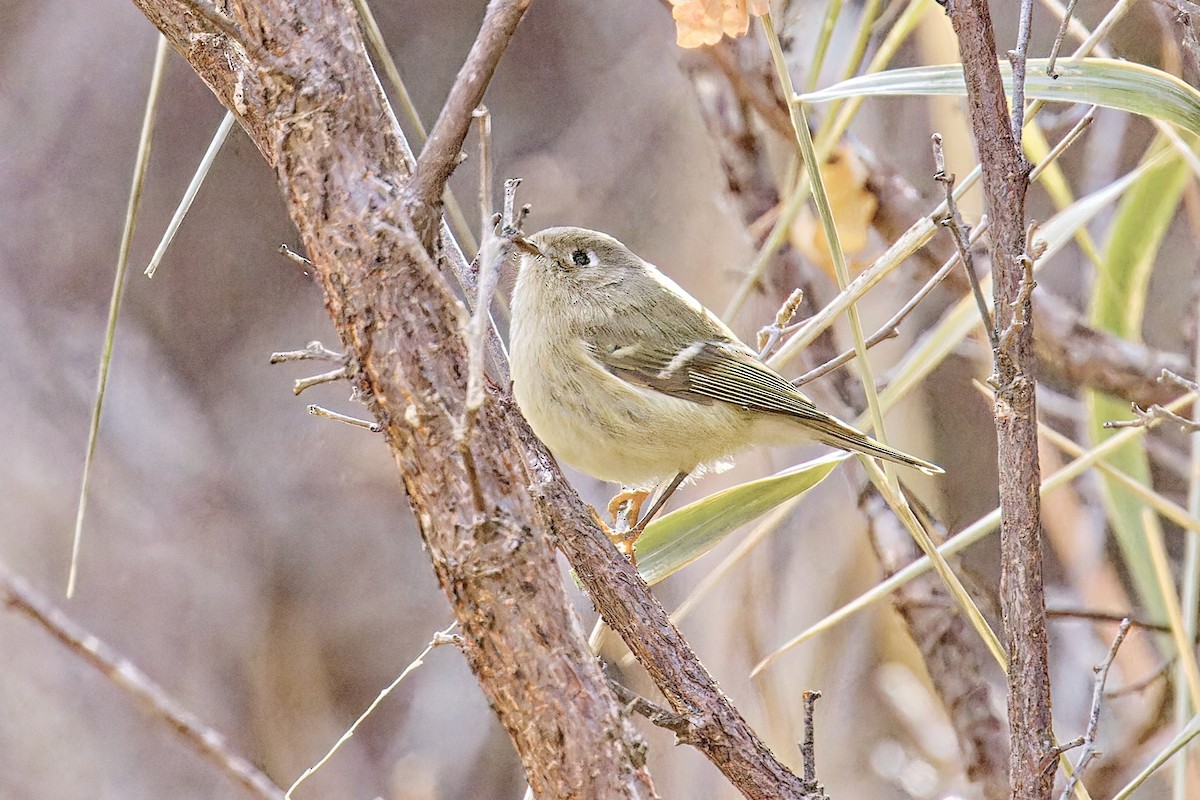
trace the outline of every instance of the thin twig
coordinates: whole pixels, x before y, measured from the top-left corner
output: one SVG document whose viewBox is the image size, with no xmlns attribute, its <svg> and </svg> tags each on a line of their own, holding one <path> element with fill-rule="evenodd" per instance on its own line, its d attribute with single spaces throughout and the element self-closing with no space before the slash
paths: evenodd
<svg viewBox="0 0 1200 800">
<path fill-rule="evenodd" d="M 1033 0 L 1021 0 L 1021 5 L 1016 48 L 1008 53 L 1009 59 L 1012 66 L 1012 88 L 1011 121 L 1012 135 L 1023 162 L 1022 134 L 1024 124 L 1026 67 L 1028 46 L 1031 30 Z"/>
<path fill-rule="evenodd" d="M 476 109 L 480 104 L 497 65 L 520 21 L 532 0 L 490 0 L 483 23 L 416 164 L 412 178 L 405 191 L 405 200 L 418 231 L 427 246 L 431 244 L 436 234 L 442 193 L 449 176 L 459 163 L 463 145 Z"/>
<path fill-rule="evenodd" d="M 886 322 L 870 337 L 866 341 L 868 348 L 898 335 L 898 327 L 901 323 L 929 293 L 949 275 L 961 260 L 961 255 L 957 254 L 950 259 L 932 276 L 926 282 L 902 308 Z M 852 360 L 855 354 L 852 349 L 848 349 L 826 363 L 803 374 L 792 381 L 795 386 L 799 387 L 834 370 Z M 971 230 L 971 245 L 987 230 L 983 225 Z"/>
<path fill-rule="evenodd" d="M 1073 619 L 1096 622 L 1119 623 L 1128 619 L 1131 626 L 1165 633 L 1171 631 L 1168 625 L 1138 618 L 1132 615 L 1113 612 L 1106 612 L 1087 609 L 1058 608 L 1048 607 L 1046 613 L 1048 618 Z"/>
<path fill-rule="evenodd" d="M 803 289 L 797 288 L 787 298 L 776 313 L 773 323 L 761 329 L 758 333 L 759 359 L 766 359 L 767 355 L 772 351 L 789 328 L 789 324 L 795 315 L 797 309 L 804 297 Z"/>
<path fill-rule="evenodd" d="M 273 352 L 269 361 L 271 365 L 293 361 L 315 360 L 346 363 L 348 355 L 327 348 L 319 341 L 310 341 L 303 350 Z"/>
<path fill-rule="evenodd" d="M 1093 105 L 1088 108 L 1087 112 L 1083 114 L 1075 124 L 1049 151 L 1043 159 L 1038 162 L 1031 171 L 1029 178 L 1031 182 L 1036 181 L 1046 169 L 1053 165 L 1065 150 L 1076 142 L 1076 141 L 1090 126 L 1094 122 L 1097 106 Z"/>
<path fill-rule="evenodd" d="M 630 710 L 644 717 L 654 725 L 673 732 L 681 743 L 690 741 L 694 733 L 695 724 L 686 717 L 668 710 L 634 692 L 611 678 L 608 685 L 618 700 Z"/>
<path fill-rule="evenodd" d="M 1109 670 L 1131 626 L 1130 619 L 1123 619 L 1106 657 L 1102 663 L 1094 667 L 1095 677 L 1091 709 L 1088 723 L 1083 738 L 1083 749 L 1073 771 L 1068 779 L 1060 800 L 1069 800 L 1076 785 L 1093 759 L 1100 755 L 1095 749 L 1097 731 L 1102 703 L 1105 696 L 1104 688 Z"/>
<path fill-rule="evenodd" d="M 1172 422 L 1178 425 L 1183 432 L 1192 433 L 1200 431 L 1200 421 L 1184 417 L 1158 404 L 1154 404 L 1145 409 L 1135 403 L 1131 408 L 1137 419 L 1121 421 L 1106 421 L 1102 427 L 1110 429 L 1146 427 L 1151 428 L 1164 421 Z M 1163 368 L 1157 381 L 1174 384 L 1188 391 L 1200 391 L 1200 385 L 1168 369 Z"/>
<path fill-rule="evenodd" d="M 993 349 L 996 347 L 996 335 L 986 299 L 983 294 L 971 250 L 972 233 L 959 212 L 954 196 L 955 175 L 946 171 L 941 133 L 934 133 L 931 138 L 935 167 L 934 179 L 943 185 L 947 210 L 945 216 L 938 220 L 938 224 L 947 229 L 950 233 L 965 271 L 983 323 Z"/>
<path fill-rule="evenodd" d="M 37 594 L 24 579 L 0 564 L 0 600 L 3 606 L 16 610 L 35 622 L 83 661 L 98 670 L 119 689 L 134 698 L 139 706 L 180 735 L 189 745 L 232 779 L 258 797 L 281 800 L 285 793 L 248 760 L 234 752 L 223 735 L 204 723 L 194 714 L 185 708 L 139 668 L 108 645 Z"/>
<path fill-rule="evenodd" d="M 372 432 L 381 432 L 383 428 L 378 422 L 374 422 L 348 416 L 311 403 L 307 408 L 310 414 L 328 419 L 345 423 L 352 426 L 364 428 Z"/>
<path fill-rule="evenodd" d="M 828 374 L 852 361 L 856 355 L 856 351 L 852 349 L 847 349 L 835 357 L 792 380 L 793 386 L 800 387 L 811 381 Z M 863 342 L 868 350 L 882 342 L 898 337 L 900 333 L 894 325 L 885 324 Z"/>
<path fill-rule="evenodd" d="M 324 373 L 295 380 L 293 387 L 293 394 L 298 396 L 305 390 L 321 384 L 351 379 L 355 371 L 348 365 Z"/>
<path fill-rule="evenodd" d="M 286 244 L 281 244 L 277 252 L 282 255 L 303 267 L 309 270 L 313 266 L 311 261 L 302 255 L 294 251 Z"/>
<path fill-rule="evenodd" d="M 1068 27 L 1073 17 L 1074 10 L 1077 4 L 1078 0 L 1069 0 L 1065 13 L 1063 16 L 1050 53 L 1046 69 L 1046 74 L 1053 79 L 1057 79 L 1059 75 L 1055 69 L 1058 56 L 1067 32 Z"/>
<path fill-rule="evenodd" d="M 803 739 L 801 743 L 801 750 L 803 766 L 803 776 L 806 783 L 815 788 L 817 785 L 815 755 L 815 730 L 814 719 L 815 703 L 821 696 L 821 692 L 813 690 L 805 690 L 802 695 L 804 708 Z"/>
<path fill-rule="evenodd" d="M 339 368 L 310 377 L 298 379 L 294 382 L 293 393 L 298 395 L 308 388 L 324 383 L 353 378 L 356 370 L 351 364 L 351 360 L 348 355 L 328 349 L 320 341 L 311 341 L 303 350 L 275 352 L 271 354 L 269 363 L 276 364 L 294 361 L 304 361 L 308 360 L 327 361 L 341 364 Z"/>
<path fill-rule="evenodd" d="M 1168 382 L 1173 383 L 1188 391 L 1195 391 L 1200 392 L 1200 384 L 1173 371 L 1168 369 L 1163 369 L 1160 374 L 1159 379 L 1160 382 Z"/>
<path fill-rule="evenodd" d="M 435 647 L 448 644 L 453 644 L 461 647 L 461 637 L 451 632 L 459 625 L 456 620 L 444 629 L 435 633 L 423 651 L 386 687 L 380 692 L 357 719 L 339 738 L 326 754 L 301 774 L 288 789 L 284 795 L 285 800 L 291 800 L 292 795 L 298 786 L 327 763 L 346 741 L 350 739 L 360 726 L 374 711 L 378 706 L 410 673 L 423 664 L 424 660 Z"/>
</svg>

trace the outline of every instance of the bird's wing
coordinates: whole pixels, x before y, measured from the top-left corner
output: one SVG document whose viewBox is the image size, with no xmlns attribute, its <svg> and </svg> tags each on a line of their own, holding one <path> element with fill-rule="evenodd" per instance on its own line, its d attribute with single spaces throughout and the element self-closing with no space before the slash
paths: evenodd
<svg viewBox="0 0 1200 800">
<path fill-rule="evenodd" d="M 740 342 L 720 338 L 694 342 L 678 350 L 655 346 L 652 337 L 638 337 L 631 341 L 619 341 L 600 334 L 589 337 L 586 344 L 595 359 L 614 375 L 633 384 L 654 389 L 670 396 L 706 404 L 718 401 L 728 403 L 753 411 L 783 414 L 816 423 L 830 419 L 784 378 L 763 363 Z"/>
<path fill-rule="evenodd" d="M 805 426 L 816 440 L 844 449 L 867 454 L 914 467 L 928 474 L 942 473 L 942 469 L 936 465 L 879 443 L 833 416 L 821 411 L 788 381 L 761 361 L 743 343 L 717 333 L 715 338 L 695 340 L 679 349 L 650 344 L 661 340 L 661 336 L 630 334 L 626 327 L 624 335 L 619 338 L 605 332 L 596 332 L 585 338 L 585 345 L 599 364 L 615 376 L 632 384 L 652 389 L 673 397 L 705 404 L 724 402 L 755 412 L 779 414 L 793 418 Z"/>
</svg>

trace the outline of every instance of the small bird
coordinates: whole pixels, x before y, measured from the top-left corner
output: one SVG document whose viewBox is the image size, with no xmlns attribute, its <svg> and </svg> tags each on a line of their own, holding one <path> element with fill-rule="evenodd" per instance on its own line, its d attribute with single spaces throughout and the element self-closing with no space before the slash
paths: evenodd
<svg viewBox="0 0 1200 800">
<path fill-rule="evenodd" d="M 718 318 L 664 274 L 609 235 L 576 227 L 555 227 L 513 241 L 521 256 L 512 301 L 510 356 L 514 398 L 535 433 L 558 459 L 593 477 L 635 489 L 617 496 L 608 508 L 615 517 L 621 501 L 632 500 L 629 516 L 636 524 L 613 539 L 630 555 L 633 542 L 684 478 L 755 446 L 816 442 L 910 466 L 930 475 L 944 472 L 937 465 L 886 446 L 819 409 L 786 379 L 767 365 Z M 669 478 L 671 482 L 650 511 L 639 520 L 640 506 L 653 488 Z"/>
</svg>

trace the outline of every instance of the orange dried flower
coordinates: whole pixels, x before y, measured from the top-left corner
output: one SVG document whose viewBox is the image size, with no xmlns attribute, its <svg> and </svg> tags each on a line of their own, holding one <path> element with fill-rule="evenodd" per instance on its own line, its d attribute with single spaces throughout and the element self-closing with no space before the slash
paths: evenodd
<svg viewBox="0 0 1200 800">
<path fill-rule="evenodd" d="M 761 16 L 768 11 L 768 0 L 671 0 L 673 17 L 677 25 L 677 43 L 680 47 L 691 48 L 715 44 L 725 35 L 735 38 L 748 33 L 750 16 Z"/>
</svg>

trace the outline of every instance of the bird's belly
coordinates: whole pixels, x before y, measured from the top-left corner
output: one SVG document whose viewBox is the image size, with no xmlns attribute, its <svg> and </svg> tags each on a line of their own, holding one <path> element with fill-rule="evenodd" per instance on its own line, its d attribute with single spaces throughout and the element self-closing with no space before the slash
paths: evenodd
<svg viewBox="0 0 1200 800">
<path fill-rule="evenodd" d="M 738 409 L 718 403 L 702 405 L 624 382 L 590 360 L 585 366 L 557 374 L 541 365 L 571 363 L 563 358 L 544 357 L 513 362 L 514 396 L 535 433 L 561 461 L 593 477 L 630 486 L 649 486 L 683 472 L 691 472 L 749 446 L 749 420 Z"/>
</svg>

